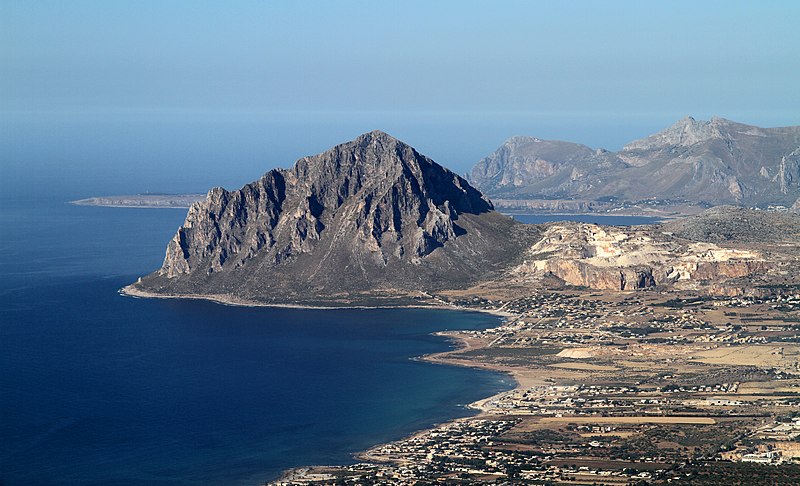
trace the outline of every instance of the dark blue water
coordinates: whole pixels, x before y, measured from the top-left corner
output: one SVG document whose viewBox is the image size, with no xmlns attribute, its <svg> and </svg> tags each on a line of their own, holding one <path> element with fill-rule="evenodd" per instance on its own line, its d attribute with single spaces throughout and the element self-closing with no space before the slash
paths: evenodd
<svg viewBox="0 0 800 486">
<path fill-rule="evenodd" d="M 529 224 L 537 224 L 560 221 L 573 221 L 603 225 L 622 226 L 626 226 L 652 224 L 656 224 L 662 221 L 660 218 L 644 216 L 599 215 L 589 214 L 564 214 L 560 215 L 548 214 L 510 214 L 518 221 Z"/>
<path fill-rule="evenodd" d="M 350 463 L 352 453 L 449 418 L 469 414 L 462 405 L 510 386 L 507 378 L 497 374 L 412 361 L 411 357 L 447 349 L 448 343 L 429 334 L 434 330 L 483 328 L 498 323 L 496 318 L 483 314 L 428 310 L 301 310 L 229 307 L 203 301 L 138 299 L 118 296 L 117 289 L 159 266 L 165 244 L 184 217 L 185 211 L 78 207 L 59 202 L 15 203 L 6 200 L 0 213 L 0 483 L 5 484 L 153 484 L 256 484 L 275 477 L 284 469 L 302 464 Z"/>
</svg>

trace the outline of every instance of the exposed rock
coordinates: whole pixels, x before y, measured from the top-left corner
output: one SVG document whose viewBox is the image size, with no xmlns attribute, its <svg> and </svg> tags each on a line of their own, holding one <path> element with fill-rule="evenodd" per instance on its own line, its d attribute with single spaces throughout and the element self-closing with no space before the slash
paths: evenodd
<svg viewBox="0 0 800 486">
<path fill-rule="evenodd" d="M 601 209 L 656 200 L 665 205 L 683 203 L 719 205 L 728 204 L 765 207 L 769 205 L 789 206 L 800 197 L 800 127 L 761 128 L 714 117 L 709 122 L 686 117 L 661 132 L 629 143 L 620 152 L 594 151 L 588 147 L 574 143 L 546 141 L 530 137 L 513 137 L 494 153 L 478 162 L 471 172 L 470 180 L 489 195 L 503 207 L 518 207 L 531 200 L 531 209 L 545 209 L 548 198 L 582 202 L 584 210 Z"/>
<path fill-rule="evenodd" d="M 800 262 L 796 256 L 786 257 L 786 242 L 797 241 L 800 236 L 800 216 L 720 206 L 697 216 L 660 225 L 631 227 L 607 227 L 590 224 L 565 222 L 548 224 L 541 238 L 526 253 L 524 262 L 509 272 L 508 282 L 523 281 L 533 286 L 538 279 L 554 276 L 570 285 L 607 290 L 636 290 L 656 287 L 668 289 L 695 290 L 733 294 L 738 286 L 743 293 L 746 287 L 740 279 L 752 279 L 750 286 L 770 287 L 781 274 L 793 282 Z M 740 247 L 742 242 L 765 243 Z M 784 233 L 781 238 L 765 228 Z"/>
<path fill-rule="evenodd" d="M 800 271 L 797 242 L 800 238 L 800 214 L 719 206 L 692 217 L 651 226 L 609 227 L 571 222 L 526 226 L 494 211 L 491 203 L 463 179 L 383 132 L 372 132 L 316 156 L 300 159 L 291 170 L 276 169 L 236 191 L 213 188 L 204 200 L 191 205 L 184 223 L 169 243 L 162 268 L 131 285 L 127 291 L 139 295 L 198 296 L 238 303 L 312 304 L 319 305 L 392 305 L 434 301 L 431 293 L 453 291 L 469 296 L 476 288 L 499 293 L 530 292 L 533 287 L 570 285 L 617 291 L 682 289 L 731 295 L 797 288 Z M 666 138 L 679 141 L 714 138 L 717 132 L 683 130 Z M 542 174 L 551 170 L 541 164 Z"/>
<path fill-rule="evenodd" d="M 318 155 L 300 159 L 291 170 L 273 169 L 257 181 L 235 191 L 213 188 L 205 200 L 192 205 L 183 225 L 169 243 L 162 268 L 135 285 L 138 290 L 157 293 L 219 295 L 268 302 L 322 303 L 329 299 L 352 302 L 356 293 L 390 289 L 411 292 L 463 286 L 511 264 L 537 232 L 494 211 L 491 203 L 463 179 L 385 133 L 375 131 Z"/>
<path fill-rule="evenodd" d="M 470 181 L 482 190 L 500 199 L 506 198 L 515 199 L 523 195 L 527 197 L 551 198 L 591 188 L 593 175 L 612 169 L 621 169 L 627 166 L 612 153 L 602 150 L 595 150 L 583 145 L 567 142 L 544 140 L 533 137 L 516 136 L 508 140 L 492 154 L 481 160 L 471 171 Z"/>
<path fill-rule="evenodd" d="M 651 268 L 647 268 L 636 271 L 636 276 L 637 278 L 635 288 L 638 289 L 643 289 L 657 286 L 656 285 L 656 282 Z"/>
<path fill-rule="evenodd" d="M 686 116 L 671 126 L 662 131 L 648 137 L 628 143 L 624 146 L 623 151 L 629 152 L 641 150 L 645 151 L 676 147 L 677 146 L 687 147 L 714 139 L 724 137 L 719 125 L 727 121 L 721 118 L 714 118 L 709 122 L 699 121 L 690 116 Z"/>
</svg>

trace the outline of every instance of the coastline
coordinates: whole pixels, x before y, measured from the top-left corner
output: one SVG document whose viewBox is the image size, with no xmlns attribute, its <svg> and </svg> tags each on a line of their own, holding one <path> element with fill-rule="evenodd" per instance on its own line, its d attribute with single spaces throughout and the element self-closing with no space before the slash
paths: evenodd
<svg viewBox="0 0 800 486">
<path fill-rule="evenodd" d="M 412 359 L 435 364 L 471 368 L 479 370 L 503 373 L 513 380 L 513 386 L 506 390 L 475 401 L 464 406 L 467 409 L 475 411 L 474 415 L 457 418 L 433 424 L 428 427 L 418 430 L 392 441 L 376 444 L 368 449 L 354 453 L 353 457 L 360 461 L 374 463 L 395 462 L 388 461 L 374 452 L 390 444 L 422 436 L 443 425 L 456 423 L 464 420 L 480 418 L 487 414 L 485 404 L 500 394 L 526 386 L 530 386 L 531 380 L 515 369 L 474 362 L 464 362 L 448 358 L 450 355 L 473 347 L 467 339 L 456 331 L 439 331 L 432 334 L 446 339 L 453 344 L 453 348 L 446 351 L 416 357 Z M 446 310 L 468 312 L 480 312 L 504 318 L 499 325 L 504 325 L 521 315 L 494 309 L 473 309 L 443 303 L 431 304 L 387 306 L 320 306 L 297 304 L 276 304 L 251 301 L 230 296 L 210 294 L 159 294 L 140 290 L 130 284 L 117 291 L 120 295 L 135 298 L 151 298 L 205 300 L 223 305 L 249 307 L 255 307 L 328 310 L 343 309 L 409 309 L 414 308 Z M 263 484 L 288 484 L 299 474 L 322 465 L 305 465 L 284 470 L 279 477 Z"/>
<path fill-rule="evenodd" d="M 192 206 L 195 202 L 205 199 L 206 193 L 188 193 L 186 194 L 144 194 L 122 195 L 98 196 L 75 200 L 67 201 L 70 204 L 80 206 L 110 207 L 119 208 L 136 208 L 159 209 L 187 209 Z"/>
<path fill-rule="evenodd" d="M 490 416 L 486 404 L 501 395 L 536 384 L 545 384 L 544 380 L 540 378 L 533 378 L 522 373 L 518 369 L 481 363 L 452 360 L 448 356 L 472 347 L 468 340 L 458 335 L 456 331 L 441 331 L 433 334 L 444 337 L 457 345 L 451 350 L 421 356 L 413 359 L 441 365 L 465 367 L 479 370 L 503 373 L 514 381 L 514 385 L 507 390 L 499 392 L 473 402 L 463 407 L 477 412 L 467 417 L 461 417 L 433 424 L 392 441 L 379 443 L 366 450 L 355 453 L 353 457 L 361 462 L 373 464 L 407 464 L 409 460 L 399 459 L 388 459 L 381 454 L 380 450 L 393 444 L 421 438 L 440 427 L 472 420 L 488 419 Z M 283 472 L 279 478 L 263 483 L 267 485 L 287 486 L 293 484 L 309 472 L 316 469 L 337 466 L 336 465 L 305 465 L 288 469 Z M 506 318 L 520 315 L 501 312 Z M 507 324 L 505 319 L 501 325 Z M 307 481 L 301 481 L 304 485 Z"/>
<path fill-rule="evenodd" d="M 86 203 L 83 203 L 75 201 L 69 201 L 66 203 L 77 206 L 92 207 L 123 208 L 134 209 L 189 209 L 191 205 L 143 205 L 121 204 Z"/>
<path fill-rule="evenodd" d="M 339 305 L 319 305 L 292 303 L 268 303 L 249 300 L 221 294 L 163 294 L 145 291 L 135 288 L 133 283 L 119 289 L 118 293 L 123 296 L 137 298 L 204 300 L 227 306 L 254 307 L 300 309 L 319 310 L 356 309 L 435 309 L 485 313 L 506 318 L 515 317 L 516 314 L 494 309 L 468 308 L 445 303 L 386 305 L 357 305 L 353 304 Z"/>
<path fill-rule="evenodd" d="M 456 345 L 451 350 L 420 356 L 413 359 L 434 364 L 471 368 L 479 370 L 503 373 L 513 380 L 514 385 L 507 390 L 499 392 L 465 405 L 464 408 L 474 410 L 476 414 L 465 417 L 460 417 L 433 424 L 391 441 L 376 444 L 368 449 L 353 454 L 354 458 L 362 462 L 374 464 L 406 464 L 409 460 L 397 459 L 388 459 L 380 453 L 380 450 L 393 444 L 424 437 L 427 434 L 441 427 L 462 422 L 491 417 L 485 404 L 499 396 L 524 387 L 545 383 L 544 379 L 532 379 L 516 369 L 482 363 L 466 362 L 449 359 L 448 355 L 473 348 L 467 339 L 457 335 L 458 331 L 440 331 L 433 334 L 447 339 Z M 286 486 L 293 484 L 299 479 L 312 470 L 334 466 L 330 464 L 324 465 L 305 465 L 285 470 L 277 479 L 265 482 L 264 485 L 273 485 Z M 502 314 L 506 319 L 510 317 L 519 317 L 519 315 L 500 311 L 492 311 L 484 310 L 485 313 Z M 453 306 L 448 307 L 442 306 L 441 308 L 457 310 L 472 310 Z M 500 325 L 507 324 L 505 319 Z"/>
</svg>

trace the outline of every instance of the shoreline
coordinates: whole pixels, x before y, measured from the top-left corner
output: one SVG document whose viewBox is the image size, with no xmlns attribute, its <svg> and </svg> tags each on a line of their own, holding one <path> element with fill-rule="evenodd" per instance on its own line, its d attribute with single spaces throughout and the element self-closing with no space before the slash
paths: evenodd
<svg viewBox="0 0 800 486">
<path fill-rule="evenodd" d="M 100 207 L 117 208 L 140 209 L 188 209 L 192 206 L 177 205 L 173 206 L 165 205 L 136 205 L 114 204 L 106 204 L 82 203 L 74 201 L 67 201 L 67 204 L 85 207 Z"/>
<path fill-rule="evenodd" d="M 159 209 L 188 209 L 196 202 L 206 198 L 206 193 L 184 193 L 180 194 L 137 194 L 98 196 L 93 196 L 86 198 L 68 201 L 66 203 L 78 206 L 111 207 L 118 208 L 136 208 Z"/>
<path fill-rule="evenodd" d="M 504 374 L 513 381 L 513 385 L 504 391 L 498 392 L 465 405 L 464 408 L 476 412 L 468 417 L 459 417 L 436 423 L 403 436 L 395 440 L 376 444 L 365 450 L 354 453 L 352 457 L 359 461 L 376 463 L 398 462 L 383 460 L 372 451 L 393 443 L 421 436 L 443 425 L 454 423 L 467 419 L 479 418 L 488 413 L 484 404 L 499 395 L 519 388 L 530 381 L 522 377 L 515 370 L 502 367 L 476 363 L 470 364 L 448 359 L 451 354 L 472 348 L 471 344 L 464 337 L 457 335 L 458 331 L 438 331 L 431 333 L 454 344 L 450 350 L 410 358 L 433 364 L 462 367 Z M 131 284 L 120 289 L 118 293 L 123 296 L 135 298 L 151 298 L 205 300 L 224 305 L 247 307 L 263 307 L 320 310 L 351 309 L 407 309 L 416 308 L 472 312 L 481 312 L 503 318 L 499 325 L 504 325 L 514 318 L 520 318 L 519 314 L 493 309 L 475 309 L 443 304 L 388 306 L 319 306 L 296 304 L 269 304 L 213 294 L 158 294 L 137 289 Z M 295 476 L 297 472 L 322 465 L 304 465 L 284 470 L 278 478 L 267 481 L 263 484 L 280 484 Z"/>
<path fill-rule="evenodd" d="M 444 334 L 457 331 L 439 331 L 432 334 L 445 338 L 456 344 L 453 349 L 412 358 L 414 360 L 427 362 L 433 364 L 462 367 L 504 374 L 514 381 L 513 386 L 505 390 L 462 406 L 468 410 L 476 412 L 466 417 L 457 417 L 446 421 L 438 422 L 391 441 L 378 443 L 365 450 L 354 453 L 352 457 L 361 462 L 375 464 L 404 464 L 410 461 L 399 459 L 393 460 L 382 457 L 377 451 L 392 444 L 422 437 L 426 434 L 440 427 L 468 420 L 480 419 L 490 416 L 485 404 L 498 396 L 529 385 L 534 381 L 544 383 L 544 380 L 532 380 L 524 378 L 515 370 L 487 364 L 471 364 L 449 360 L 446 356 L 472 347 L 467 340 L 457 335 Z M 298 475 L 313 469 L 335 466 L 330 464 L 318 465 L 305 465 L 288 469 L 282 472 L 278 478 L 264 483 L 266 485 L 289 485 Z M 519 317 L 519 315 L 500 311 L 506 317 Z M 500 325 L 507 324 L 505 319 Z M 459 310 L 470 310 L 461 308 L 455 308 Z"/>
<path fill-rule="evenodd" d="M 433 334 L 447 339 L 457 344 L 453 349 L 412 358 L 414 360 L 427 362 L 433 364 L 462 367 L 504 374 L 514 381 L 513 386 L 504 391 L 499 392 L 464 405 L 465 409 L 471 410 L 475 413 L 466 417 L 459 417 L 433 424 L 391 441 L 378 443 L 365 450 L 354 453 L 352 457 L 361 462 L 375 464 L 406 464 L 409 460 L 395 459 L 386 459 L 377 451 L 389 445 L 422 437 L 426 434 L 440 427 L 469 420 L 486 418 L 491 415 L 484 404 L 499 396 L 527 386 L 534 382 L 545 383 L 543 379 L 532 380 L 522 376 L 517 370 L 486 364 L 471 364 L 448 359 L 448 355 L 467 349 L 472 349 L 471 344 L 464 338 L 456 335 L 446 334 L 452 331 L 440 331 Z M 305 465 L 285 470 L 277 479 L 263 483 L 267 485 L 284 485 L 293 484 L 292 480 L 299 474 L 317 468 L 324 468 L 338 465 Z M 503 313 L 505 317 L 521 317 L 517 314 Z M 500 325 L 507 324 L 505 319 Z"/>
<path fill-rule="evenodd" d="M 469 308 L 442 303 L 420 304 L 386 305 L 349 305 L 333 306 L 292 303 L 267 303 L 238 298 L 232 296 L 219 294 L 162 294 L 140 290 L 134 287 L 135 284 L 129 284 L 118 290 L 118 294 L 126 297 L 139 298 L 205 300 L 222 305 L 242 307 L 259 307 L 316 310 L 335 310 L 358 309 L 367 310 L 390 309 L 431 309 L 485 313 L 505 318 L 517 316 L 514 314 L 500 310 L 490 309 Z"/>
</svg>

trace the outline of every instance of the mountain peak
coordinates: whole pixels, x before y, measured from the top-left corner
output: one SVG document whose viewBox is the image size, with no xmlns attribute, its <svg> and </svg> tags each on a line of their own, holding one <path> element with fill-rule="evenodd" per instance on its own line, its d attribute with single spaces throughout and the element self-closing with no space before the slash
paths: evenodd
<svg viewBox="0 0 800 486">
<path fill-rule="evenodd" d="M 479 213 L 493 209 L 491 203 L 464 179 L 416 151 L 413 147 L 381 131 L 377 130 L 360 135 L 351 141 L 340 144 L 322 153 L 300 159 L 287 175 L 287 182 L 291 185 L 303 186 L 316 193 L 315 197 L 327 207 L 335 208 L 342 204 L 345 198 L 367 190 L 385 191 L 394 186 L 403 186 L 398 192 L 409 193 L 414 192 L 416 196 L 431 201 L 438 206 L 447 201 L 452 209 L 459 212 Z"/>
<path fill-rule="evenodd" d="M 636 140 L 624 146 L 623 151 L 650 150 L 664 148 L 674 146 L 689 146 L 715 138 L 719 138 L 721 135 L 719 129 L 720 119 L 715 118 L 710 121 L 697 120 L 690 116 L 686 116 L 667 128 L 655 134 L 649 136 L 642 139 Z"/>
<path fill-rule="evenodd" d="M 540 143 L 544 141 L 539 138 L 532 136 L 519 135 L 515 135 L 507 139 L 504 143 L 506 145 L 511 145 L 527 143 Z"/>
<path fill-rule="evenodd" d="M 377 140 L 381 140 L 400 141 L 382 130 L 377 129 L 362 134 L 358 136 L 355 140 L 370 140 L 374 139 Z"/>
<path fill-rule="evenodd" d="M 546 140 L 529 136 L 515 136 L 508 139 L 492 154 L 484 158 L 474 166 L 469 176 L 471 182 L 482 190 L 497 191 L 512 191 L 517 187 L 541 183 L 546 180 L 569 180 L 591 171 L 593 166 L 605 163 L 605 152 L 595 150 L 581 144 L 556 140 Z M 584 161 L 579 168 L 573 171 L 574 163 L 578 161 Z"/>
<path fill-rule="evenodd" d="M 445 286 L 475 278 L 507 259 L 511 247 L 518 249 L 512 237 L 513 220 L 494 212 L 492 204 L 465 180 L 387 133 L 375 130 L 316 155 L 300 158 L 292 169 L 275 169 L 237 191 L 212 190 L 206 199 L 191 207 L 185 222 L 169 244 L 162 268 L 136 285 L 161 292 L 188 293 L 233 293 L 249 299 L 301 297 L 313 286 L 322 294 L 357 292 L 383 287 L 417 289 L 421 276 L 432 285 Z"/>
<path fill-rule="evenodd" d="M 374 143 L 386 144 L 386 145 L 391 146 L 398 145 L 407 146 L 407 144 L 387 133 L 380 130 L 372 130 L 374 131 L 367 132 L 360 135 L 350 142 L 346 142 L 340 145 L 346 145 L 350 144 L 358 146 L 365 146 Z"/>
<path fill-rule="evenodd" d="M 596 201 L 596 207 L 618 207 L 621 201 L 661 200 L 668 204 L 684 201 L 701 204 L 793 205 L 800 194 L 800 126 L 763 128 L 715 116 L 706 121 L 685 115 L 655 134 L 629 143 L 620 152 L 588 151 L 574 144 L 570 147 L 564 142 L 548 142 L 532 143 L 533 138 L 516 137 L 500 146 L 495 152 L 477 162 L 470 175 L 471 182 L 507 207 L 523 207 L 517 200 L 526 201 L 525 206 L 532 208 L 550 208 L 554 199 L 582 201 Z"/>
</svg>

